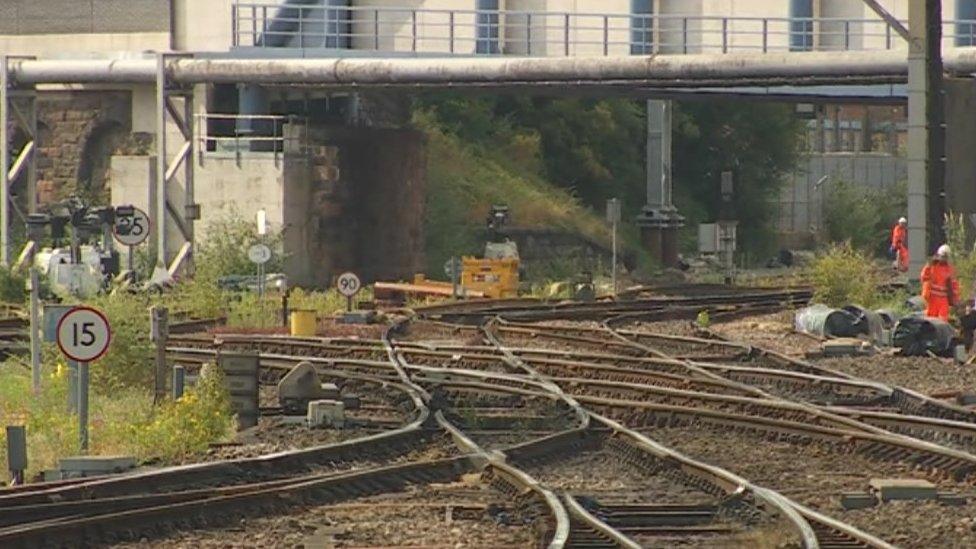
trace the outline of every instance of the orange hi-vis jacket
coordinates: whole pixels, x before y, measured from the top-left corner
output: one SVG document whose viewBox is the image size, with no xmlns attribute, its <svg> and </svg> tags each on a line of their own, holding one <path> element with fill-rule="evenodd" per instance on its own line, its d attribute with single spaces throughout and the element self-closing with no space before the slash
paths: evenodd
<svg viewBox="0 0 976 549">
<path fill-rule="evenodd" d="M 907 248 L 907 227 L 905 227 L 900 224 L 896 224 L 892 230 L 891 243 L 891 247 L 898 249 L 905 247 Z"/>
<path fill-rule="evenodd" d="M 952 266 L 946 262 L 932 259 L 923 269 L 920 276 L 922 284 L 922 296 L 928 304 L 937 303 L 944 303 L 951 306 L 957 304 L 960 296 L 960 286 Z"/>
</svg>

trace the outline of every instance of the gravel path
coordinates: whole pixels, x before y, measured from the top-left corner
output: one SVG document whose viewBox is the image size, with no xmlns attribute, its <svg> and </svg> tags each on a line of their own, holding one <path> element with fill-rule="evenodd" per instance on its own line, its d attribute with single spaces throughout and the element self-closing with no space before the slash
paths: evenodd
<svg viewBox="0 0 976 549">
<path fill-rule="evenodd" d="M 812 445 L 803 447 L 783 442 L 771 442 L 739 434 L 734 436 L 702 429 L 683 428 L 679 429 L 653 429 L 645 431 L 649 437 L 698 459 L 730 470 L 757 484 L 774 489 L 791 498 L 843 521 L 848 522 L 899 546 L 920 548 L 945 547 L 976 547 L 976 534 L 973 530 L 959 531 L 960 526 L 968 523 L 976 514 L 976 504 L 971 502 L 959 507 L 913 502 L 881 505 L 871 509 L 854 512 L 841 509 L 839 497 L 846 492 L 865 492 L 871 478 L 922 478 L 921 474 L 902 464 L 872 461 L 860 455 L 842 453 L 832 447 Z M 940 489 L 946 491 L 968 491 L 967 487 L 941 482 Z"/>
<path fill-rule="evenodd" d="M 797 332 L 793 328 L 794 311 L 784 311 L 778 313 L 749 317 L 728 322 L 716 323 L 711 327 L 712 331 L 732 341 L 740 341 L 790 356 L 802 357 L 805 352 L 819 347 L 819 339 Z"/>
<path fill-rule="evenodd" d="M 960 366 L 950 360 L 924 357 L 904 357 L 885 355 L 876 355 L 869 357 L 849 357 L 815 360 L 815 364 L 839 370 L 852 375 L 910 388 L 925 394 L 939 391 L 950 390 L 976 391 L 976 366 Z"/>
<path fill-rule="evenodd" d="M 863 357 L 848 357 L 808 360 L 813 364 L 847 373 L 854 376 L 910 388 L 925 394 L 941 391 L 953 390 L 976 391 L 976 366 L 960 366 L 947 359 L 923 357 L 906 357 L 894 356 L 889 353 L 881 353 L 873 356 Z M 783 312 L 714 325 L 712 330 L 732 340 L 744 342 L 795 356 L 802 355 L 805 350 L 816 345 L 809 345 L 813 340 L 798 334 L 791 334 L 793 312 Z"/>
<path fill-rule="evenodd" d="M 241 520 L 232 526 L 219 529 L 181 534 L 164 539 L 117 545 L 120 549 L 148 548 L 167 549 L 212 548 L 294 548 L 423 546 L 428 547 L 533 547 L 537 542 L 531 524 L 524 524 L 502 495 L 485 487 L 478 475 L 469 475 L 460 482 L 446 485 L 414 486 L 403 493 L 357 499 L 345 504 L 309 507 L 298 506 L 287 516 Z"/>
</svg>

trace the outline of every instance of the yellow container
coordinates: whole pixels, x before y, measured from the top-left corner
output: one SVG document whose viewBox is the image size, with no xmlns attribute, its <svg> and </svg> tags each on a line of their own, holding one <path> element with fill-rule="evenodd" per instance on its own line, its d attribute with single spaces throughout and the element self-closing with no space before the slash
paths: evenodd
<svg viewBox="0 0 976 549">
<path fill-rule="evenodd" d="M 290 332 L 292 336 L 315 336 L 317 331 L 317 319 L 315 310 L 292 310 L 290 314 Z"/>
<path fill-rule="evenodd" d="M 519 281 L 518 269 L 519 263 L 518 259 L 511 258 L 505 259 L 479 259 L 465 256 L 462 260 L 462 275 L 461 279 L 462 285 L 465 289 L 483 292 L 486 297 L 493 298 L 508 298 L 517 297 L 518 293 Z"/>
</svg>

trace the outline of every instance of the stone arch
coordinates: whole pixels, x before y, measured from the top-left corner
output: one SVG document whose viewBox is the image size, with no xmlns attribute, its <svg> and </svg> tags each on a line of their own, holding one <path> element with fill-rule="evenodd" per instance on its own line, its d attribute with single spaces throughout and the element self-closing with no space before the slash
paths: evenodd
<svg viewBox="0 0 976 549">
<path fill-rule="evenodd" d="M 103 119 L 94 124 L 83 143 L 77 171 L 76 187 L 78 193 L 83 199 L 92 203 L 109 203 L 109 189 L 107 185 L 111 158 L 115 151 L 126 142 L 128 135 L 128 130 L 123 124 L 116 120 L 110 119 Z"/>
</svg>

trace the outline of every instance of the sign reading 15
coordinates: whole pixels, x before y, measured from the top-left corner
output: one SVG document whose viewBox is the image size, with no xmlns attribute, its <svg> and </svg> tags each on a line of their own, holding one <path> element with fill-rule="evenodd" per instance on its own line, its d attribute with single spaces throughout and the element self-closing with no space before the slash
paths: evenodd
<svg viewBox="0 0 976 549">
<path fill-rule="evenodd" d="M 80 306 L 72 309 L 61 319 L 57 329 L 57 342 L 62 352 L 67 358 L 80 362 L 90 362 L 98 359 L 107 351 L 111 338 L 111 331 L 107 318 L 99 311 L 90 307 Z"/>
</svg>

